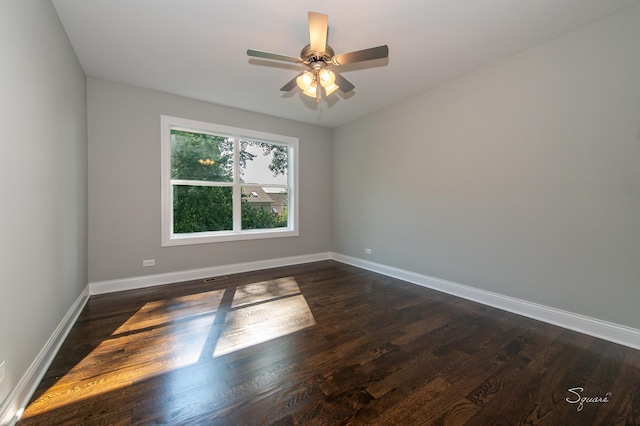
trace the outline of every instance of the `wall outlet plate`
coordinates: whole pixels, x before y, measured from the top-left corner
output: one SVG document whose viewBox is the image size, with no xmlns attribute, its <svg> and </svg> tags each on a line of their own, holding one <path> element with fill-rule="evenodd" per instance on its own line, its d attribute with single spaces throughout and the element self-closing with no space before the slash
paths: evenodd
<svg viewBox="0 0 640 426">
<path fill-rule="evenodd" d="M 365 248 L 365 254 L 370 255 L 372 254 L 372 249 L 369 248 Z"/>
<path fill-rule="evenodd" d="M 150 259 L 148 260 L 143 260 L 143 266 L 146 267 L 151 266 L 155 266 L 155 259 Z"/>
</svg>

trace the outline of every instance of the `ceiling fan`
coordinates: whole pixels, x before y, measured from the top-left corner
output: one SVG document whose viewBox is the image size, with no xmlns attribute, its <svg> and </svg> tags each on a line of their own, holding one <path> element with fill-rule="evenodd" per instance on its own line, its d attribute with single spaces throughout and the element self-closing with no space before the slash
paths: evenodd
<svg viewBox="0 0 640 426">
<path fill-rule="evenodd" d="M 246 50 L 248 56 L 306 65 L 307 69 L 300 73 L 279 90 L 287 92 L 298 86 L 303 90 L 303 94 L 315 98 L 317 103 L 320 102 L 322 88 L 327 96 L 339 89 L 344 93 L 350 92 L 355 86 L 342 76 L 331 70 L 329 66 L 337 66 L 352 63 L 384 58 L 388 57 L 388 46 L 384 45 L 367 49 L 336 55 L 331 47 L 327 44 L 328 22 L 328 15 L 316 12 L 308 12 L 308 20 L 310 43 L 303 48 L 299 58 L 285 55 L 250 49 Z"/>
</svg>

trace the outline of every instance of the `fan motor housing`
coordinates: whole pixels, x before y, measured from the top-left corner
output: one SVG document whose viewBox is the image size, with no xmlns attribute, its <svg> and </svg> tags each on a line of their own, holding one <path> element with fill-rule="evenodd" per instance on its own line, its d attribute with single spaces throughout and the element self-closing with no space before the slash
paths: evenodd
<svg viewBox="0 0 640 426">
<path fill-rule="evenodd" d="M 307 64 L 322 61 L 326 63 L 330 63 L 332 58 L 335 54 L 333 49 L 327 44 L 325 48 L 325 52 L 316 52 L 311 49 L 308 43 L 301 51 L 300 56 L 303 61 Z"/>
</svg>

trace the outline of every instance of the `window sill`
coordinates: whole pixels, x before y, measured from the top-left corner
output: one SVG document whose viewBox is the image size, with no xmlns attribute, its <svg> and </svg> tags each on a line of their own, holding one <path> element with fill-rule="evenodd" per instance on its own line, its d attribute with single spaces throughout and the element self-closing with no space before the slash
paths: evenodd
<svg viewBox="0 0 640 426">
<path fill-rule="evenodd" d="M 262 239 L 266 239 L 290 237 L 295 237 L 299 235 L 299 231 L 284 228 L 272 229 L 248 230 L 236 232 L 232 231 L 224 231 L 207 233 L 187 234 L 181 234 L 170 236 L 163 236 L 162 247 L 173 246 L 203 244 Z"/>
</svg>

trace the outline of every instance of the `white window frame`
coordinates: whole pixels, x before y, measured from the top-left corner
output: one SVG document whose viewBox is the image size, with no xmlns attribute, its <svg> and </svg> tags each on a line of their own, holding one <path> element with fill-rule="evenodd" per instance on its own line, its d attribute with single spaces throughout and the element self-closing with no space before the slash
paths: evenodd
<svg viewBox="0 0 640 426">
<path fill-rule="evenodd" d="M 162 246 L 172 246 L 270 238 L 291 237 L 299 235 L 298 180 L 298 163 L 299 139 L 293 137 L 273 134 L 169 116 L 161 115 L 161 222 Z M 227 186 L 233 186 L 233 214 L 234 230 L 175 234 L 173 230 L 173 185 L 181 181 L 171 179 L 171 129 L 177 129 L 210 134 L 227 137 L 234 139 L 234 181 Z M 288 145 L 288 166 L 287 173 L 289 190 L 288 219 L 288 227 L 284 228 L 254 229 L 244 230 L 240 229 L 241 217 L 241 186 L 252 186 L 251 183 L 241 184 L 239 178 L 239 162 L 238 139 L 247 139 Z"/>
</svg>

